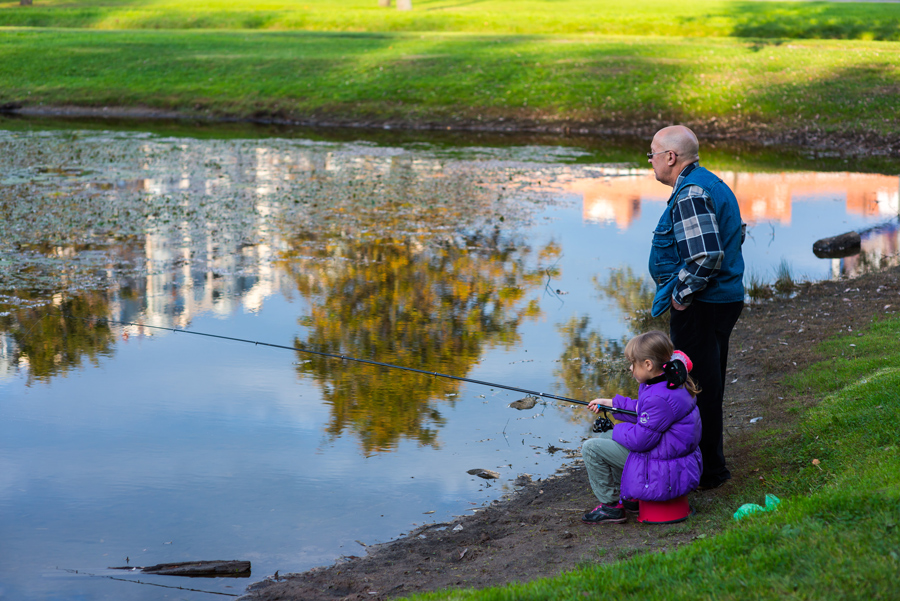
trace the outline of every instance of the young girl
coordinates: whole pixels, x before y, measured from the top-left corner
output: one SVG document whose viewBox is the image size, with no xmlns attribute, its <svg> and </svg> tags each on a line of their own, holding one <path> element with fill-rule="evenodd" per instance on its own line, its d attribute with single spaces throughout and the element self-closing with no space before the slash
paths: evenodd
<svg viewBox="0 0 900 601">
<path fill-rule="evenodd" d="M 589 524 L 620 523 L 626 521 L 625 510 L 638 511 L 637 500 L 664 501 L 684 495 L 697 487 L 702 469 L 702 457 L 698 446 L 701 436 L 701 424 L 695 398 L 698 390 L 687 373 L 693 367 L 685 354 L 674 350 L 672 342 L 666 334 L 658 331 L 651 331 L 634 337 L 625 347 L 625 356 L 631 363 L 632 375 L 640 383 L 637 401 L 617 394 L 613 399 L 595 399 L 587 406 L 593 413 L 600 413 L 601 406 L 613 408 L 614 417 L 624 421 L 616 424 L 612 430 L 583 442 L 582 453 L 592 490 L 601 504 L 583 516 L 582 521 Z M 638 417 L 615 413 L 616 408 L 634 411 Z"/>
</svg>

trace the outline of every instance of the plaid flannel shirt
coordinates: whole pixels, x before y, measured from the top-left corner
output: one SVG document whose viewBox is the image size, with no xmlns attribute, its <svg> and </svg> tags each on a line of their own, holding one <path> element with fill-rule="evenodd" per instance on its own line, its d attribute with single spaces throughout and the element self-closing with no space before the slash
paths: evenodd
<svg viewBox="0 0 900 601">
<path fill-rule="evenodd" d="M 678 274 L 679 281 L 674 288 L 673 297 L 676 302 L 683 305 L 690 305 L 692 295 L 704 289 L 720 269 L 724 255 L 713 201 L 702 187 L 691 185 L 681 190 L 676 198 L 673 210 L 673 219 L 674 233 L 680 255 L 685 261 L 685 266 Z M 675 185 L 676 189 L 681 185 L 685 177 L 698 166 L 700 162 L 694 162 L 684 168 L 677 178 Z"/>
</svg>

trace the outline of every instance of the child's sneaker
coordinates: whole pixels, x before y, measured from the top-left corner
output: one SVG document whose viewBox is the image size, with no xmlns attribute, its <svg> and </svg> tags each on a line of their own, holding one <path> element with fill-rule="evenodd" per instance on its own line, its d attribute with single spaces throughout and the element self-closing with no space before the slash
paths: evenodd
<svg viewBox="0 0 900 601">
<path fill-rule="evenodd" d="M 635 499 L 625 499 L 621 503 L 626 512 L 633 513 L 639 513 L 639 501 Z"/>
<path fill-rule="evenodd" d="M 613 505 L 603 503 L 591 511 L 586 513 L 582 518 L 583 522 L 589 524 L 616 523 L 622 523 L 626 521 L 625 511 L 622 504 Z"/>
</svg>

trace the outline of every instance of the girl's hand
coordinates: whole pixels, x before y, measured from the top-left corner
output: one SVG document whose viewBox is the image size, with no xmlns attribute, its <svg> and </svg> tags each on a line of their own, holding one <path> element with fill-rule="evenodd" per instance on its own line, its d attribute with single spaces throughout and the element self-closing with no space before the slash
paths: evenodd
<svg viewBox="0 0 900 601">
<path fill-rule="evenodd" d="M 597 415 L 601 412 L 600 405 L 608 408 L 612 408 L 612 399 L 599 398 L 593 400 L 588 403 L 588 409 Z"/>
</svg>

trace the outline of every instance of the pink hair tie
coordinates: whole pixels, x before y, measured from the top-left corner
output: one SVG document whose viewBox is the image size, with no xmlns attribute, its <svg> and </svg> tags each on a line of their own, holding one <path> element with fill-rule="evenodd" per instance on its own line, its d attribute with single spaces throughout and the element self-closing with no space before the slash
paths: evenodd
<svg viewBox="0 0 900 601">
<path fill-rule="evenodd" d="M 684 385 L 688 377 L 688 373 L 692 368 L 692 363 L 685 353 L 675 350 L 670 360 L 665 363 L 662 367 L 667 380 L 666 388 L 675 389 Z"/>
<path fill-rule="evenodd" d="M 688 372 L 692 371 L 693 366 L 691 361 L 687 355 L 683 351 L 675 350 L 671 358 L 672 361 L 676 360 L 681 361 L 684 365 Z"/>
</svg>

